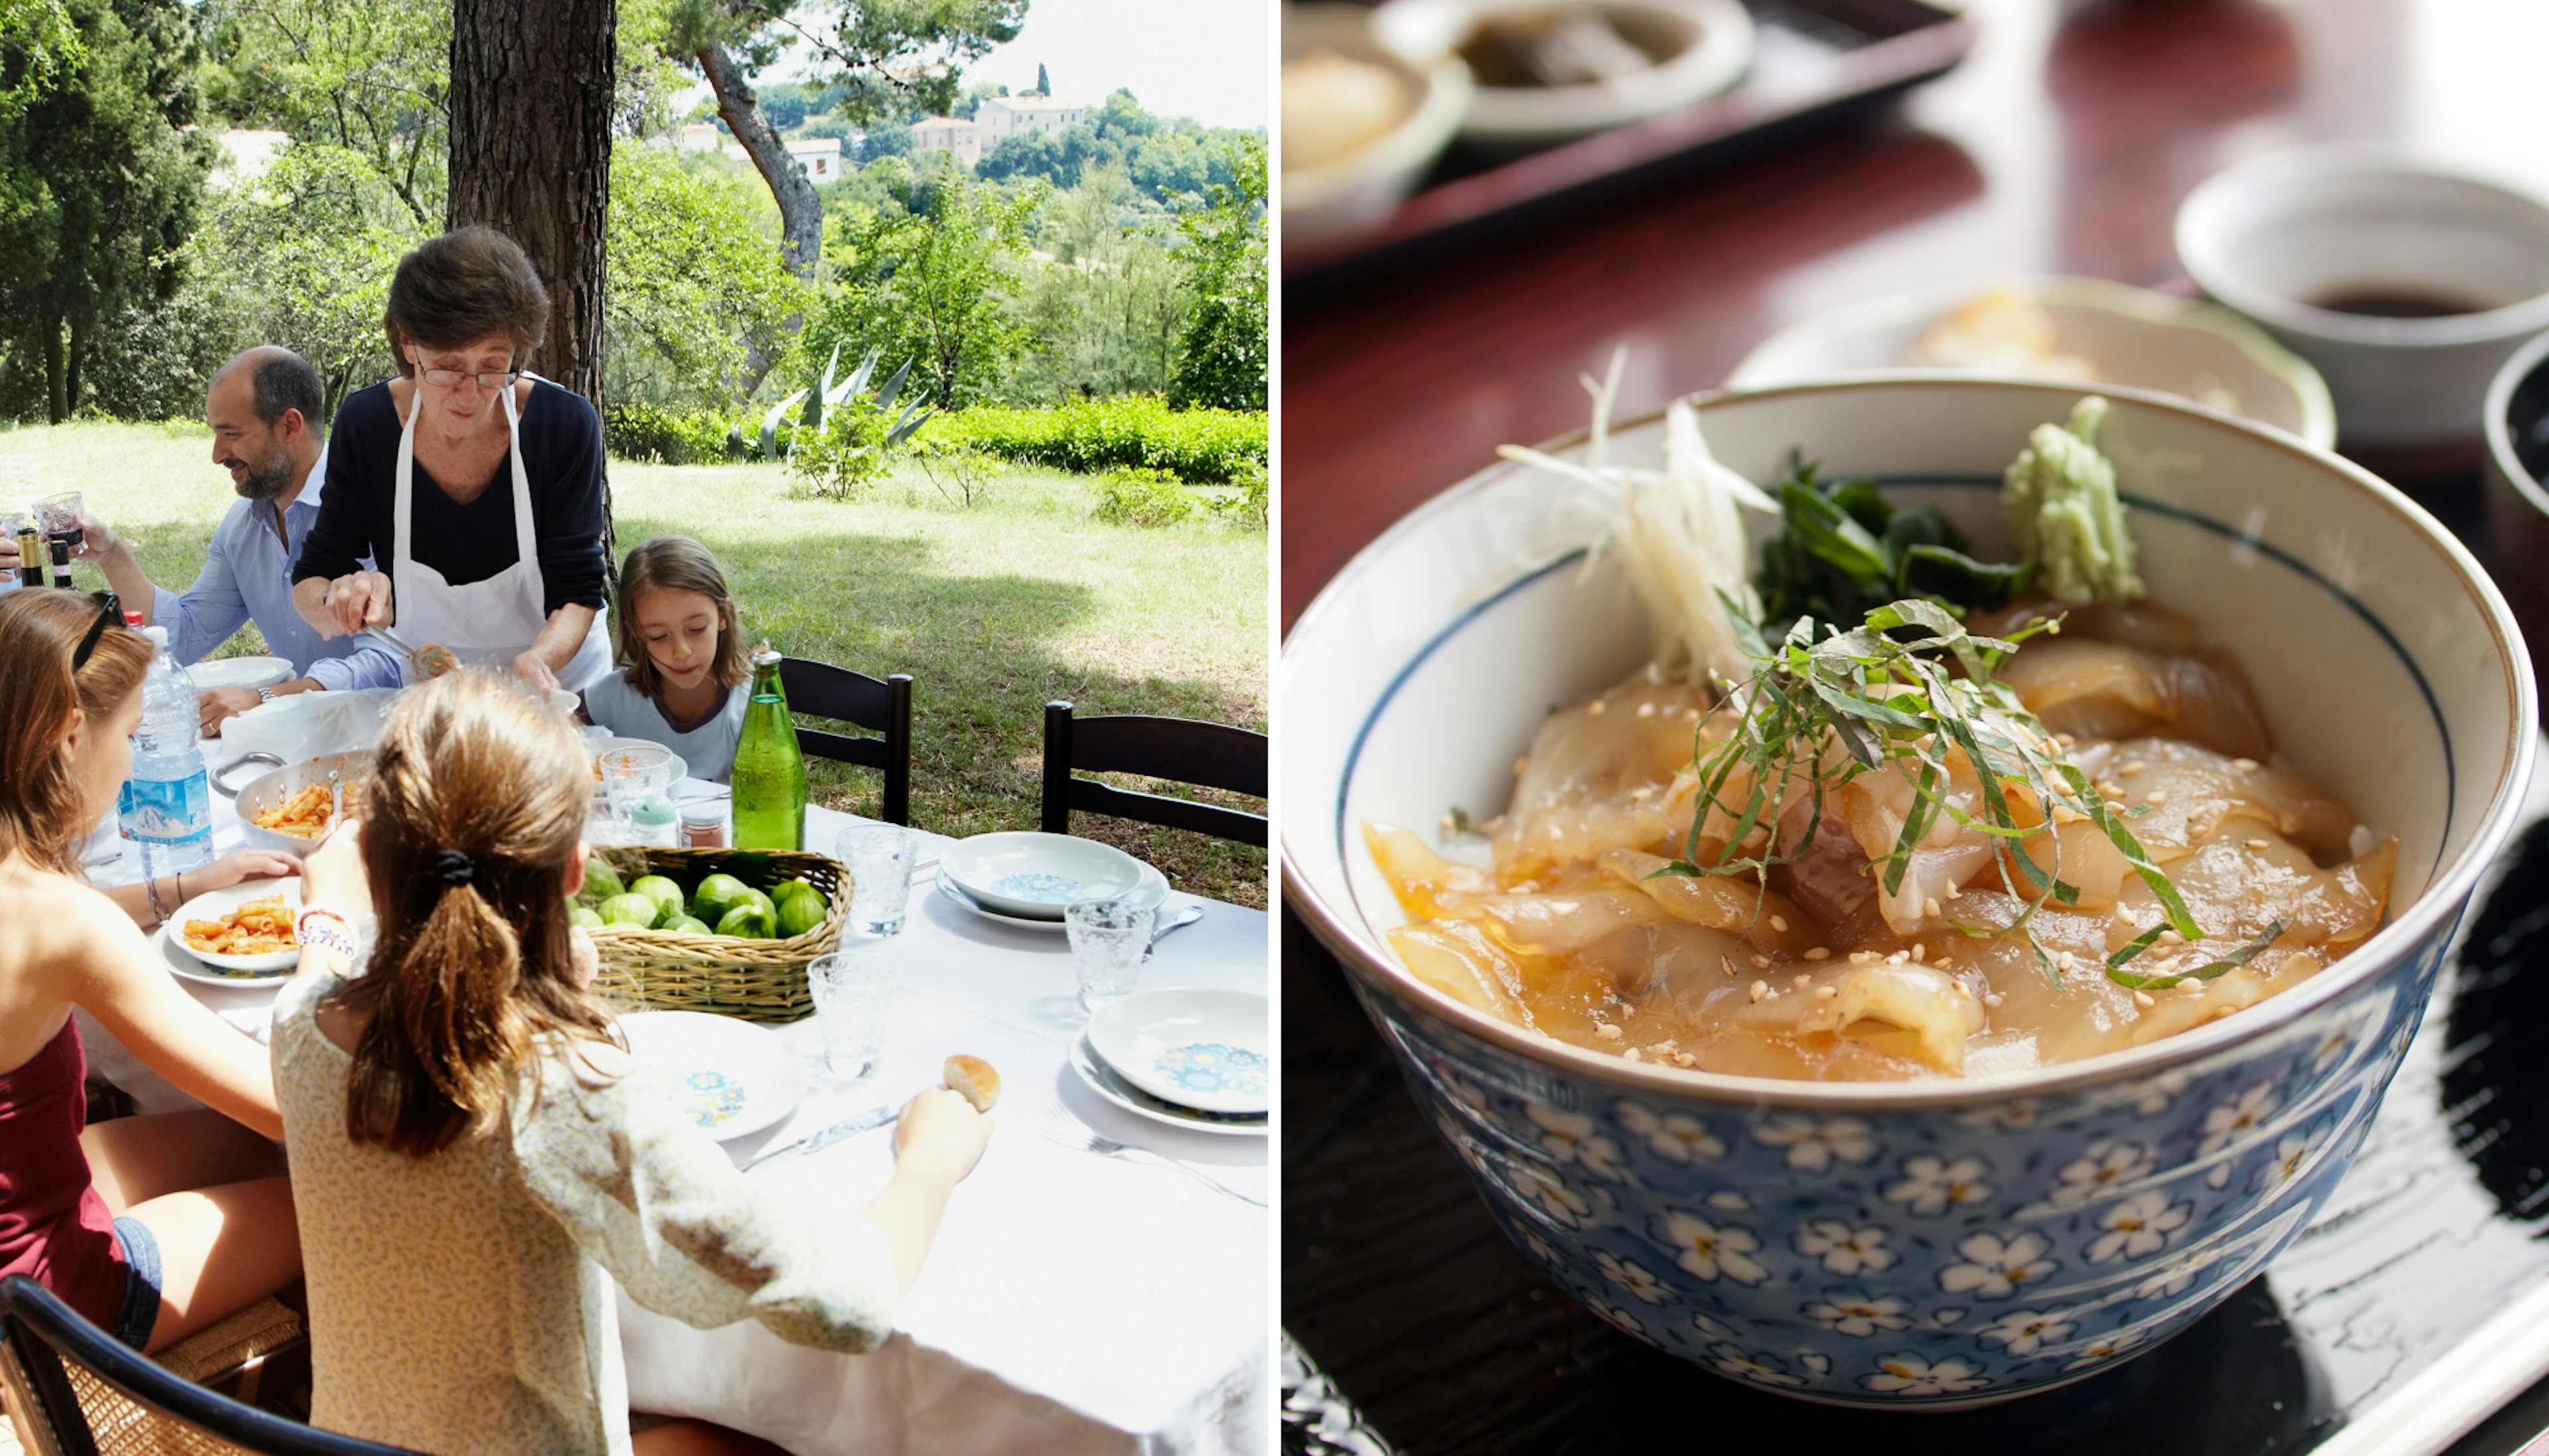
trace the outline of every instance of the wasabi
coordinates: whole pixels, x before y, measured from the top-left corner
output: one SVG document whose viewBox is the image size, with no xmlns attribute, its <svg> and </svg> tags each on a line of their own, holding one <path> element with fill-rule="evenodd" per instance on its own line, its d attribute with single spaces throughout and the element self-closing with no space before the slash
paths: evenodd
<svg viewBox="0 0 2549 1456">
<path fill-rule="evenodd" d="M 2095 438 L 2110 409 L 2107 401 L 2092 395 L 2077 402 L 2066 425 L 2039 424 L 2006 474 L 2003 506 L 2013 547 L 2022 562 L 2035 564 L 2034 586 L 2058 600 L 2122 602 L 2142 596 L 2145 590 L 2134 569 L 2135 548 L 2117 490 L 2113 465 L 2096 447 Z"/>
</svg>

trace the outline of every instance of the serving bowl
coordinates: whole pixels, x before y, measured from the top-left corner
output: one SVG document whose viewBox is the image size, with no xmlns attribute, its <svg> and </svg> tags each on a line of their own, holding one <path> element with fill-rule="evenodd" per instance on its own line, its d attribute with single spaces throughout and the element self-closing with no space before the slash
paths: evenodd
<svg viewBox="0 0 2549 1456">
<path fill-rule="evenodd" d="M 2053 324 L 2059 353 L 2086 360 L 2106 383 L 2154 390 L 2278 427 L 2323 449 L 2334 444 L 2338 424 L 2327 387 L 2315 369 L 2240 317 L 2219 306 L 2094 278 L 2047 277 L 1958 284 L 1841 308 L 1790 325 L 1754 346 L 1730 377 L 1730 386 L 1748 389 L 1918 367 L 1910 356 L 1933 327 L 1997 286 L 2030 303 Z"/>
<path fill-rule="evenodd" d="M 1519 464 L 1486 470 L 1422 505 L 1358 555 L 1297 621 L 1277 669 L 1286 726 L 1279 826 L 1285 895 L 1345 966 L 1419 1103 L 1512 1237 L 1549 1276 L 1629 1333 L 1734 1379 L 1812 1400 L 1882 1407 L 1978 1405 L 2084 1377 L 2180 1330 L 2226 1297 L 2302 1229 L 2344 1172 L 2415 1029 L 2447 943 L 2479 875 L 2511 829 L 2532 765 L 2536 689 L 2519 630 L 2478 564 L 2427 514 L 2371 475 L 2281 433 L 2153 394 L 2103 388 L 2114 407 L 2101 441 L 2118 464 L 2152 592 L 2240 655 L 2291 767 L 2401 843 L 2388 923 L 2340 963 L 2251 1010 L 2131 1050 L 1999 1077 L 1882 1084 L 1757 1080 L 1644 1064 L 1551 1041 L 1467 1007 L 1408 975 L 1380 938 L 1404 916 L 1359 836 L 1366 821 L 1432 831 L 1454 807 L 1494 814 L 1544 714 L 1612 685 L 1651 656 L 1646 617 L 1616 571 L 1585 572 L 1580 547 L 1554 529 L 1555 482 Z M 1703 399 L 1699 415 L 1717 458 L 1761 481 L 1798 447 L 1834 474 L 1877 476 L 1900 503 L 1935 502 L 1988 558 L 2002 551 L 1996 486 L 2032 425 L 2066 416 L 2077 387 L 1943 374 L 1807 384 Z M 1614 433 L 1616 459 L 1659 462 L 1661 423 L 1650 417 Z"/>
<path fill-rule="evenodd" d="M 1470 72 L 1458 55 L 1445 53 L 1411 61 L 1373 36 L 1370 11 L 1364 6 L 1335 3 L 1286 4 L 1282 20 L 1283 58 L 1286 66 L 1322 47 L 1392 72 L 1406 92 L 1407 110 L 1392 128 L 1345 153 L 1317 164 L 1286 167 L 1281 176 L 1282 233 L 1288 241 L 1298 242 L 1374 228 L 1385 222 L 1450 140 L 1468 107 L 1472 89 Z"/>
<path fill-rule="evenodd" d="M 1482 26 L 1530 22 L 1569 12 L 1587 12 L 1652 57 L 1650 66 L 1605 80 L 1542 86 L 1491 84 L 1472 67 L 1473 88 L 1458 134 L 1464 144 L 1510 153 L 1552 145 L 1689 106 L 1726 90 L 1740 79 L 1753 56 L 1754 31 L 1749 12 L 1737 0 L 1391 0 L 1372 17 L 1373 34 L 1398 53 L 1420 61 L 1460 51 Z"/>
<path fill-rule="evenodd" d="M 288 765 L 271 753 L 250 753 L 232 760 L 208 776 L 213 788 L 234 800 L 246 846 L 302 856 L 316 847 L 318 839 L 299 837 L 258 825 L 255 815 L 292 799 L 311 784 L 327 784 L 330 773 L 338 773 L 342 787 L 352 791 L 374 767 L 374 750 L 321 756 Z M 269 770 L 240 787 L 233 786 L 240 770 L 265 765 Z"/>
<path fill-rule="evenodd" d="M 2543 666 L 2541 654 L 2549 645 L 2549 581 L 2543 581 L 2537 564 L 2549 560 L 2549 332 L 2543 332 L 2519 348 L 2500 369 L 2485 398 L 2484 416 L 2487 450 L 2483 474 L 2483 496 L 2488 551 L 2501 576 L 2513 608 L 2533 645 L 2535 671 Z"/>
</svg>

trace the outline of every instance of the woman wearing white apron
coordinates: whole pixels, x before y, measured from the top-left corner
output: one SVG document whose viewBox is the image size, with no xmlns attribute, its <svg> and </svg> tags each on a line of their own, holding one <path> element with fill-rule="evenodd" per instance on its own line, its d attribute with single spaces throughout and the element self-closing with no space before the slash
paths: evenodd
<svg viewBox="0 0 2549 1456">
<path fill-rule="evenodd" d="M 329 637 L 388 625 L 418 650 L 439 647 L 459 663 L 510 671 L 542 688 L 581 691 L 611 668 L 605 613 L 601 424 L 590 403 L 518 367 L 544 333 L 549 303 L 528 261 L 514 242 L 484 228 L 465 228 L 430 239 L 401 261 L 390 290 L 384 324 L 404 377 L 350 396 L 338 410 L 322 506 L 294 567 L 295 606 Z M 384 573 L 358 569 L 365 554 L 389 565 Z"/>
</svg>

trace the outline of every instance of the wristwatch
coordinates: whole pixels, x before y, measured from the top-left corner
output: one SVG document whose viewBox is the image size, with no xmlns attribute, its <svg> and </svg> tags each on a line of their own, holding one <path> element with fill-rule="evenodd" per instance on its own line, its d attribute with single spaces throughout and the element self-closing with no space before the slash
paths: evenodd
<svg viewBox="0 0 2549 1456">
<path fill-rule="evenodd" d="M 261 703 L 269 703 L 275 700 L 276 695 L 270 686 L 259 686 L 254 689 Z"/>
</svg>

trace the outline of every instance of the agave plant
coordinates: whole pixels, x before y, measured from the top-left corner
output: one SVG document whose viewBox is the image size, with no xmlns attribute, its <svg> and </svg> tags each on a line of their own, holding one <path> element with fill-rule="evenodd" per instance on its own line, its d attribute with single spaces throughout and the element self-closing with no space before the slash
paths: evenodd
<svg viewBox="0 0 2549 1456">
<path fill-rule="evenodd" d="M 817 386 L 796 392 L 772 408 L 763 420 L 759 441 L 762 458 L 777 460 L 792 452 L 798 439 L 820 433 L 843 407 L 855 406 L 855 413 L 881 416 L 893 409 L 913 364 L 908 358 L 869 400 L 861 399 L 880 359 L 882 350 L 872 348 L 846 379 L 834 383 L 841 347 L 837 341 Z M 934 411 L 908 405 L 884 433 L 880 452 L 900 446 Z M 802 406 L 790 441 L 784 448 L 778 433 L 789 412 Z"/>
</svg>

